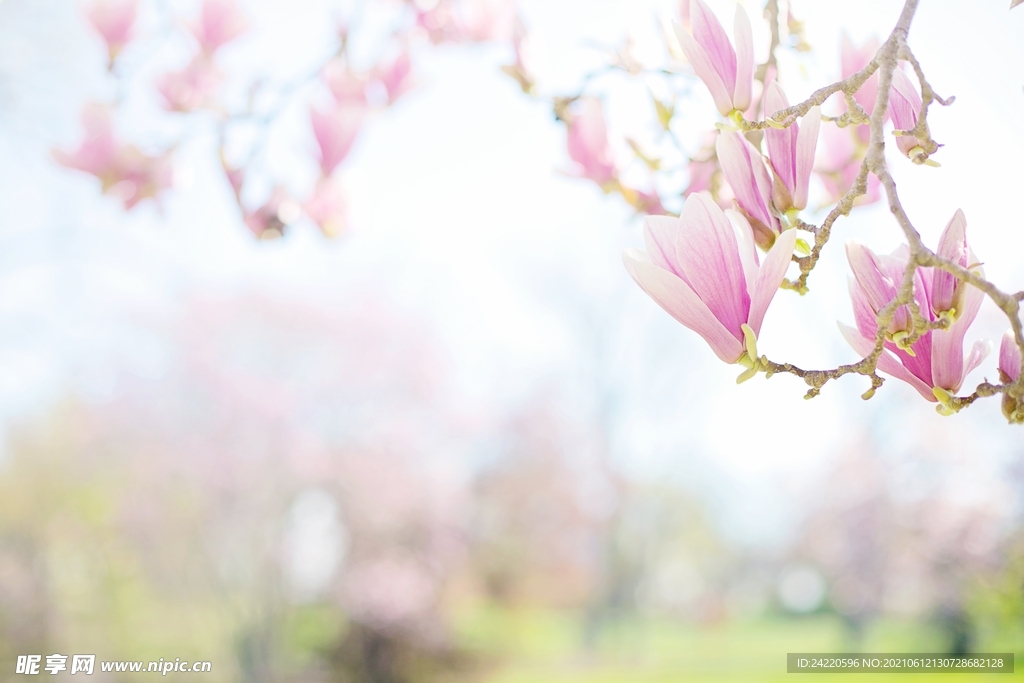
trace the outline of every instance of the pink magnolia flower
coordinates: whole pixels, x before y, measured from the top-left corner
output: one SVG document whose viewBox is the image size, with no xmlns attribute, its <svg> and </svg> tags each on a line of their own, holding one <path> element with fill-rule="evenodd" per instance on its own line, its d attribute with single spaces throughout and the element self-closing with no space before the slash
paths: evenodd
<svg viewBox="0 0 1024 683">
<path fill-rule="evenodd" d="M 999 362 L 999 370 L 1002 382 L 1014 382 L 1019 379 L 1022 367 L 1022 358 L 1020 350 L 1017 345 L 1012 331 L 1007 331 L 1003 336 L 1000 347 Z"/>
<path fill-rule="evenodd" d="M 126 209 L 130 209 L 143 199 L 157 197 L 160 192 L 172 185 L 172 169 L 169 155 L 153 156 L 144 154 L 134 146 L 120 143 L 114 136 L 109 111 L 101 105 L 91 104 L 84 107 L 81 118 L 87 135 L 73 155 L 56 149 L 53 153 L 55 160 L 63 166 L 83 171 L 99 178 L 103 192 L 119 197 Z"/>
<path fill-rule="evenodd" d="M 318 225 L 326 237 L 336 237 L 345 231 L 347 226 L 347 206 L 344 193 L 337 178 L 321 178 L 317 183 L 310 199 L 304 204 L 303 208 L 312 221 Z"/>
<path fill-rule="evenodd" d="M 734 110 L 743 111 L 750 107 L 754 66 L 752 31 L 749 19 L 741 6 L 737 5 L 734 23 L 735 50 L 729 40 L 721 24 L 702 0 L 691 0 L 689 16 L 691 24 L 689 30 L 677 25 L 676 33 L 683 51 L 697 75 L 709 90 L 720 113 L 724 116 L 730 116 Z"/>
<path fill-rule="evenodd" d="M 723 132 L 719 136 L 716 146 L 718 159 L 727 181 L 735 194 L 737 206 L 750 223 L 754 233 L 754 239 L 758 246 L 766 251 L 770 248 L 781 231 L 780 221 L 771 207 L 772 183 L 759 151 L 739 132 Z"/>
<path fill-rule="evenodd" d="M 604 188 L 617 181 L 617 171 L 609 144 L 607 127 L 600 100 L 593 98 L 585 98 L 580 101 L 579 112 L 568 120 L 567 143 L 569 156 L 580 166 L 579 176 L 593 180 Z"/>
<path fill-rule="evenodd" d="M 913 83 L 901 68 L 896 68 L 893 73 L 889 107 L 889 116 L 897 130 L 909 131 L 913 129 L 917 124 L 922 102 L 921 97 Z M 925 153 L 922 141 L 913 136 L 898 136 L 896 140 L 898 147 L 902 153 L 910 158 L 915 159 Z"/>
<path fill-rule="evenodd" d="M 313 131 L 318 145 L 322 175 L 328 177 L 349 153 L 362 125 L 365 114 L 365 108 L 359 105 L 334 103 L 326 109 L 311 107 L 310 112 Z"/>
<path fill-rule="evenodd" d="M 734 211 L 728 217 L 706 194 L 692 194 L 685 203 L 678 219 L 666 216 L 648 216 L 645 221 L 644 235 L 647 252 L 628 248 L 623 255 L 625 266 L 635 281 L 667 312 L 684 325 L 701 335 L 720 359 L 728 363 L 747 361 L 757 362 L 755 341 L 768 306 L 783 280 L 795 246 L 796 232 L 790 229 L 780 235 L 762 263 L 758 259 L 746 221 Z"/>
<path fill-rule="evenodd" d="M 773 201 L 777 210 L 784 212 L 794 209 L 798 210 L 806 208 L 809 182 L 814 160 L 820 122 L 820 108 L 814 107 L 803 119 L 802 126 L 795 122 L 786 129 L 766 128 L 765 135 L 769 161 L 774 172 Z M 768 116 L 788 107 L 789 102 L 776 80 L 768 86 L 764 100 L 764 111 Z"/>
<path fill-rule="evenodd" d="M 87 10 L 87 17 L 95 29 L 99 32 L 107 46 L 109 62 L 112 65 L 120 51 L 130 41 L 137 13 L 137 0 L 98 0 Z"/>
<path fill-rule="evenodd" d="M 1012 331 L 1007 331 L 1001 341 L 998 367 L 1000 379 L 1003 383 L 1016 382 L 1020 377 L 1022 366 L 1022 358 L 1020 350 L 1017 345 Z M 1002 410 L 1005 416 L 1011 423 L 1024 424 L 1024 401 L 1004 392 L 1002 400 Z"/>
<path fill-rule="evenodd" d="M 199 19 L 190 26 L 191 31 L 206 54 L 211 55 L 219 48 L 234 39 L 246 29 L 247 23 L 243 14 L 234 0 L 204 0 L 200 12 Z"/>
<path fill-rule="evenodd" d="M 164 99 L 165 107 L 172 111 L 187 112 L 210 106 L 223 80 L 223 76 L 207 54 L 199 54 L 181 70 L 164 74 L 156 79 L 156 88 Z"/>
<path fill-rule="evenodd" d="M 879 370 L 910 384 L 929 401 L 939 401 L 948 410 L 948 401 L 960 388 L 967 374 L 977 367 L 988 353 L 987 343 L 980 341 L 975 343 L 966 359 L 963 352 L 964 336 L 979 312 L 983 293 L 976 288 L 964 285 L 961 292 L 949 287 L 945 271 L 922 267 L 915 273 L 914 298 L 925 320 L 936 320 L 945 301 L 955 300 L 961 303 L 962 308 L 948 329 L 928 330 L 908 347 L 906 340 L 913 329 L 912 317 L 906 305 L 899 307 L 887 329 L 883 352 L 878 361 Z M 857 329 L 840 324 L 843 335 L 856 351 L 866 356 L 873 350 L 877 324 L 877 312 L 895 298 L 908 261 L 908 250 L 904 245 L 891 255 L 879 257 L 866 247 L 852 242 L 847 244 L 847 255 L 855 277 L 850 287 Z M 939 256 L 958 261 L 960 249 L 969 252 L 965 241 L 960 240 L 964 227 L 963 215 L 958 211 L 940 238 Z"/>
</svg>

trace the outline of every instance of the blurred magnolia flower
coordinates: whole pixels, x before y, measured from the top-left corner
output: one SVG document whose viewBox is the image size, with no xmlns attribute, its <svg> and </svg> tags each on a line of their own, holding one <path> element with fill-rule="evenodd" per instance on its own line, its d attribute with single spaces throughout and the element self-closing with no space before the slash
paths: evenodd
<svg viewBox="0 0 1024 683">
<path fill-rule="evenodd" d="M 99 32 L 107 46 L 109 63 L 112 65 L 120 51 L 131 39 L 137 14 L 137 0 L 96 0 L 87 11 L 87 17 L 95 29 Z"/>
<path fill-rule="evenodd" d="M 617 172 L 609 143 L 606 123 L 601 102 L 595 98 L 585 98 L 579 101 L 579 111 L 568 119 L 567 143 L 569 156 L 579 165 L 579 175 L 592 180 L 606 189 L 617 181 Z"/>
<path fill-rule="evenodd" d="M 318 225 L 326 236 L 331 237 L 338 236 L 346 230 L 347 224 L 347 205 L 343 190 L 337 177 L 320 178 L 315 187 L 313 194 L 303 207 L 306 213 L 314 223 Z"/>
<path fill-rule="evenodd" d="M 413 2 L 417 12 L 417 25 L 426 32 L 430 40 L 435 44 L 447 41 L 473 41 L 504 40 L 510 38 L 514 30 L 515 14 L 515 3 L 511 0 L 438 0 L 434 2 Z"/>
<path fill-rule="evenodd" d="M 765 139 L 770 163 L 774 172 L 773 201 L 776 209 L 782 213 L 793 209 L 800 210 L 806 207 L 809 181 L 814 159 L 820 122 L 820 109 L 814 106 L 803 119 L 802 126 L 795 121 L 785 129 L 766 128 Z M 789 107 L 789 102 L 776 80 L 768 86 L 764 99 L 764 112 L 768 116 Z"/>
<path fill-rule="evenodd" d="M 839 202 L 852 187 L 858 174 L 867 149 L 867 139 L 869 135 L 867 127 L 853 127 L 839 128 L 828 124 L 822 129 L 823 151 L 819 158 L 815 170 L 826 189 L 828 203 Z M 855 205 L 863 205 L 877 202 L 881 197 L 881 187 L 877 177 L 869 172 L 866 182 L 866 193 L 855 200 Z M 864 140 L 861 140 L 860 129 L 865 131 Z"/>
<path fill-rule="evenodd" d="M 880 43 L 876 37 L 869 38 L 859 49 L 853 44 L 848 34 L 844 32 L 841 41 L 841 78 L 846 79 L 865 68 L 872 60 L 880 47 Z M 877 72 L 869 77 L 853 96 L 855 100 L 864 110 L 869 117 L 873 111 L 877 98 L 877 87 L 878 77 Z M 869 130 L 866 124 L 853 127 L 854 131 L 866 145 L 869 140 Z"/>
<path fill-rule="evenodd" d="M 110 114 L 106 107 L 95 103 L 84 106 L 81 118 L 86 134 L 78 149 L 71 154 L 55 149 L 53 155 L 56 161 L 63 166 L 80 170 L 95 176 L 101 181 L 102 191 L 120 198 L 125 208 L 130 209 L 143 199 L 156 197 L 162 190 L 171 187 L 173 180 L 169 154 L 150 156 L 143 153 L 134 146 L 120 143 L 114 136 Z"/>
<path fill-rule="evenodd" d="M 202 4 L 198 19 L 189 26 L 190 30 L 195 37 L 206 54 L 211 55 L 219 48 L 234 39 L 246 29 L 247 23 L 243 14 L 234 0 L 204 0 Z"/>
<path fill-rule="evenodd" d="M 337 102 L 343 104 L 364 104 L 366 100 L 366 91 L 367 81 L 364 75 L 356 73 L 346 61 L 340 57 L 336 57 L 327 63 L 321 73 L 321 78 L 328 87 Z"/>
<path fill-rule="evenodd" d="M 348 154 L 361 128 L 365 115 L 365 107 L 355 104 L 333 103 L 324 109 L 313 106 L 310 110 L 311 123 L 318 147 L 321 171 L 324 177 L 329 176 Z"/>
<path fill-rule="evenodd" d="M 735 200 L 738 208 L 751 225 L 756 244 L 766 251 L 771 248 L 781 229 L 780 221 L 771 206 L 772 190 L 772 182 L 759 151 L 739 132 L 724 132 L 719 135 L 716 145 L 717 156 L 726 179 L 735 195 Z"/>
<path fill-rule="evenodd" d="M 706 194 L 693 194 L 687 200 L 678 219 L 665 216 L 648 216 L 645 221 L 644 235 L 647 252 L 627 248 L 623 255 L 625 266 L 635 281 L 667 312 L 684 325 L 701 335 L 720 359 L 728 363 L 737 363 L 745 359 L 756 363 L 755 341 L 768 306 L 783 280 L 795 246 L 796 232 L 788 229 L 778 237 L 762 264 L 758 259 L 747 223 L 738 213 L 730 211 L 728 217 Z"/>
<path fill-rule="evenodd" d="M 282 188 L 278 187 L 272 193 L 265 203 L 254 211 L 243 211 L 243 220 L 256 237 L 262 239 L 273 239 L 282 236 L 287 226 L 299 216 L 301 209 Z"/>
<path fill-rule="evenodd" d="M 737 5 L 734 23 L 735 50 L 721 24 L 702 0 L 691 0 L 689 15 L 690 28 L 676 27 L 676 33 L 682 49 L 697 75 L 709 90 L 720 113 L 724 116 L 730 116 L 735 111 L 744 111 L 749 107 L 751 100 L 754 65 L 752 31 L 749 19 L 742 7 Z"/>
<path fill-rule="evenodd" d="M 988 353 L 988 345 L 981 340 L 975 343 L 965 360 L 963 349 L 964 336 L 980 310 L 983 293 L 975 287 L 963 285 L 961 290 L 951 287 L 946 272 L 937 269 L 921 268 L 915 273 L 914 298 L 922 315 L 929 321 L 948 315 L 952 324 L 946 329 L 928 330 L 909 346 L 905 341 L 913 331 L 913 319 L 907 306 L 899 307 L 886 331 L 883 352 L 878 361 L 878 370 L 911 384 L 926 400 L 943 403 L 940 409 L 949 410 L 948 401 L 960 388 L 967 374 L 977 367 Z M 888 256 L 878 256 L 865 246 L 850 242 L 847 246 L 847 254 L 854 276 L 850 286 L 856 324 L 856 329 L 840 324 L 843 335 L 855 350 L 865 356 L 872 352 L 877 328 L 877 313 L 896 297 L 910 256 L 904 245 Z M 957 262 L 965 260 L 969 250 L 963 235 L 966 223 L 959 210 L 946 228 L 940 240 L 938 255 Z M 952 300 L 961 305 L 960 311 L 953 313 L 946 307 L 937 315 L 934 307 L 947 305 Z"/>
<path fill-rule="evenodd" d="M 187 112 L 209 106 L 223 80 L 223 76 L 207 54 L 199 54 L 181 70 L 164 74 L 156 79 L 156 88 L 164 99 L 165 107 L 172 111 Z"/>
<path fill-rule="evenodd" d="M 388 103 L 392 103 L 400 96 L 409 90 L 412 86 L 410 76 L 412 65 L 408 50 L 403 48 L 401 52 L 388 64 L 375 70 L 377 77 L 387 92 Z"/>
<path fill-rule="evenodd" d="M 515 79 L 525 94 L 531 94 L 534 90 L 535 82 L 529 56 L 529 38 L 526 30 L 521 21 L 517 17 L 513 28 L 512 41 L 516 61 L 510 65 L 502 65 L 502 71 Z"/>
</svg>

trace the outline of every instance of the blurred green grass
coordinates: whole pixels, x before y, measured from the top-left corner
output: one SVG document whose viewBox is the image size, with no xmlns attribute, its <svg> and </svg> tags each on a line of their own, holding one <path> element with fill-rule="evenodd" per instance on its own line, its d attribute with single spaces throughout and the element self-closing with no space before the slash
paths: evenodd
<svg viewBox="0 0 1024 683">
<path fill-rule="evenodd" d="M 795 681 L 802 683 L 867 680 L 876 683 L 919 681 L 973 683 L 1024 679 L 1020 664 L 1024 643 L 1020 629 L 1002 629 L 984 634 L 978 644 L 978 651 L 1016 651 L 1017 665 L 1015 674 L 787 674 L 786 652 L 851 652 L 840 618 L 827 614 L 798 618 L 764 618 L 749 622 L 726 622 L 710 625 L 696 625 L 669 619 L 626 617 L 604 620 L 587 648 L 583 616 L 578 613 L 536 609 L 481 607 L 466 611 L 457 621 L 457 636 L 465 648 L 494 664 L 478 679 L 490 683 L 665 683 L 678 681 L 740 683 Z M 942 634 L 926 624 L 882 619 L 868 628 L 857 650 L 864 652 L 938 652 Z"/>
</svg>

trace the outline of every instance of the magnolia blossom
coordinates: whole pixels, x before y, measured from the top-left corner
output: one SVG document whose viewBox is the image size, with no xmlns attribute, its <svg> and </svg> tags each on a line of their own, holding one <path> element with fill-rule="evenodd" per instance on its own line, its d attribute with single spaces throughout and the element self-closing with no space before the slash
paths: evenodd
<svg viewBox="0 0 1024 683">
<path fill-rule="evenodd" d="M 568 120 L 567 143 L 569 155 L 580 167 L 579 175 L 594 181 L 604 188 L 617 180 L 617 171 L 609 144 L 607 127 L 600 100 L 593 98 L 584 98 L 580 103 L 579 111 Z"/>
<path fill-rule="evenodd" d="M 131 38 L 137 12 L 137 0 L 97 0 L 87 11 L 87 16 L 90 22 L 102 37 L 107 47 L 109 62 L 112 65 L 120 51 Z"/>
<path fill-rule="evenodd" d="M 1022 356 L 1012 331 L 1005 332 L 1001 342 L 999 357 L 999 372 L 1000 380 L 1005 383 L 1015 382 L 1019 380 L 1022 367 Z M 1004 393 L 1002 400 L 1002 410 L 1007 419 L 1012 423 L 1024 424 L 1024 400 L 1012 396 L 1008 393 Z"/>
<path fill-rule="evenodd" d="M 893 70 L 889 107 L 889 115 L 894 125 L 897 130 L 910 131 L 916 127 L 922 103 L 921 97 L 913 83 L 900 67 Z M 923 142 L 916 137 L 907 135 L 901 135 L 896 138 L 897 145 L 902 153 L 912 159 L 916 159 L 925 153 Z"/>
<path fill-rule="evenodd" d="M 698 193 L 688 198 L 678 219 L 666 216 L 648 216 L 645 221 L 644 235 L 647 252 L 628 248 L 624 253 L 624 264 L 634 280 L 668 313 L 681 323 L 701 335 L 720 359 L 728 363 L 746 362 L 757 364 L 756 341 L 767 308 L 783 280 L 795 246 L 796 232 L 790 229 L 780 235 L 761 264 L 750 237 L 751 231 L 742 216 L 730 210 L 728 217 L 706 194 Z"/>
<path fill-rule="evenodd" d="M 321 73 L 321 77 L 327 85 L 335 99 L 338 103 L 357 104 L 365 104 L 367 100 L 366 96 L 367 80 L 365 76 L 354 71 L 344 59 L 337 57 L 327 63 Z"/>
<path fill-rule="evenodd" d="M 689 11 L 689 29 L 676 25 L 676 34 L 682 49 L 697 75 L 709 90 L 720 113 L 724 116 L 730 116 L 735 111 L 744 111 L 750 106 L 752 90 L 754 64 L 752 31 L 749 19 L 742 7 L 737 5 L 734 23 L 735 49 L 730 43 L 722 25 L 702 0 L 691 0 Z"/>
<path fill-rule="evenodd" d="M 772 182 L 759 151 L 739 132 L 723 132 L 719 137 L 716 144 L 717 156 L 723 172 L 735 195 L 735 202 L 752 227 L 755 241 L 759 247 L 766 251 L 771 248 L 781 229 L 780 222 L 771 205 L 772 191 Z"/>
<path fill-rule="evenodd" d="M 245 30 L 247 23 L 244 16 L 234 0 L 204 0 L 201 9 L 198 20 L 189 27 L 191 31 L 206 54 L 211 54 L 223 45 L 237 37 Z"/>
<path fill-rule="evenodd" d="M 965 360 L 963 349 L 964 336 L 977 315 L 984 294 L 970 285 L 951 286 L 947 273 L 938 269 L 920 268 L 915 273 L 914 298 L 921 315 L 929 321 L 949 315 L 949 328 L 925 331 L 912 345 L 906 342 L 913 330 L 913 319 L 907 306 L 898 307 L 886 331 L 883 352 L 878 361 L 879 370 L 910 384 L 929 401 L 940 401 L 947 410 L 949 400 L 960 388 L 967 374 L 977 367 L 988 353 L 987 343 L 979 341 L 975 343 Z M 904 245 L 890 256 L 878 256 L 866 247 L 852 242 L 847 244 L 847 254 L 854 276 L 850 289 L 857 329 L 840 324 L 843 335 L 856 351 L 866 356 L 872 352 L 877 328 L 877 313 L 896 297 L 910 254 Z M 970 252 L 964 237 L 965 221 L 959 210 L 944 230 L 937 254 L 965 266 Z M 955 311 L 952 303 L 959 304 L 961 309 Z"/>
<path fill-rule="evenodd" d="M 263 204 L 254 211 L 243 211 L 243 221 L 256 237 L 262 239 L 274 239 L 282 236 L 288 225 L 298 217 L 301 209 L 282 188 L 277 187 Z"/>
<path fill-rule="evenodd" d="M 312 195 L 302 207 L 312 221 L 318 225 L 327 237 L 336 237 L 345 231 L 347 224 L 347 206 L 344 193 L 336 176 L 328 178 L 322 178 L 317 182 Z"/>
<path fill-rule="evenodd" d="M 223 80 L 223 76 L 209 57 L 205 54 L 199 54 L 182 70 L 165 74 L 157 78 L 156 85 L 158 91 L 164 99 L 166 108 L 172 111 L 187 112 L 209 106 Z"/>
<path fill-rule="evenodd" d="M 321 170 L 324 177 L 329 176 L 333 171 L 348 155 L 362 125 L 365 115 L 365 108 L 359 105 L 334 103 L 325 109 L 311 107 L 310 114 L 313 131 L 318 145 Z"/>
<path fill-rule="evenodd" d="M 126 209 L 131 209 L 141 200 L 155 197 L 172 184 L 172 168 L 168 155 L 154 156 L 146 155 L 134 146 L 121 143 L 115 138 L 109 111 L 101 105 L 91 104 L 84 107 L 81 118 L 86 134 L 78 149 L 71 154 L 58 150 L 53 151 L 54 159 L 61 165 L 88 173 L 100 179 L 102 191 L 120 198 Z"/>
<path fill-rule="evenodd" d="M 814 106 L 803 119 L 803 126 L 795 122 L 785 129 L 769 128 L 765 130 L 765 138 L 770 162 L 774 172 L 773 197 L 774 207 L 782 213 L 794 209 L 799 210 L 806 207 L 809 181 L 814 159 L 820 121 L 820 109 Z M 764 109 L 766 113 L 776 113 L 790 105 L 778 82 L 772 82 L 767 88 L 764 99 Z"/>
<path fill-rule="evenodd" d="M 1001 342 L 999 358 L 999 369 L 1001 381 L 1006 382 L 1014 382 L 1018 380 L 1021 372 L 1022 358 L 1020 350 L 1017 345 L 1012 331 L 1007 331 L 1004 335 Z"/>
<path fill-rule="evenodd" d="M 403 94 L 408 91 L 411 86 L 410 76 L 412 65 L 408 51 L 404 49 L 392 61 L 385 66 L 377 70 L 377 76 L 387 93 L 388 103 L 392 103 Z"/>
</svg>

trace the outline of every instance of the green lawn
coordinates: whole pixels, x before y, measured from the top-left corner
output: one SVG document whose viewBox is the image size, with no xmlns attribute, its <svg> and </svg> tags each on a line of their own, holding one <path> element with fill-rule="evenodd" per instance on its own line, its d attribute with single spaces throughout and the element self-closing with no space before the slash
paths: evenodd
<svg viewBox="0 0 1024 683">
<path fill-rule="evenodd" d="M 838 618 L 826 615 L 797 619 L 763 619 L 753 622 L 697 626 L 675 621 L 633 618 L 604 623 L 589 648 L 584 646 L 582 618 L 577 614 L 535 610 L 501 610 L 489 608 L 470 611 L 459 620 L 459 636 L 464 645 L 492 664 L 479 680 L 489 683 L 665 683 L 678 681 L 751 683 L 775 681 L 806 683 L 835 680 L 880 683 L 909 680 L 967 683 L 1024 679 L 1024 640 L 1021 633 L 989 633 L 978 649 L 986 651 L 1017 651 L 1016 674 L 786 674 L 786 652 L 844 652 L 845 634 Z M 935 652 L 942 636 L 922 625 L 889 621 L 875 624 L 866 634 L 861 652 Z"/>
</svg>

